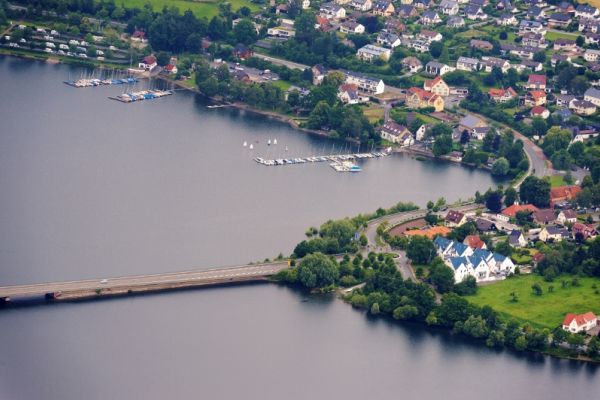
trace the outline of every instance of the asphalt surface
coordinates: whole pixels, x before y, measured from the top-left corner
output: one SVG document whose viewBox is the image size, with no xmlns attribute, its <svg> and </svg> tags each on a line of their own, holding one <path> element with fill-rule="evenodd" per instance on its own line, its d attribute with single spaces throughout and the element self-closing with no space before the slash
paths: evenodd
<svg viewBox="0 0 600 400">
<path fill-rule="evenodd" d="M 197 270 L 148 275 L 128 276 L 114 278 L 73 281 L 10 286 L 0 287 L 0 298 L 9 298 L 29 296 L 42 296 L 48 293 L 63 293 L 96 290 L 132 288 L 156 285 L 166 285 L 173 284 L 194 286 L 204 282 L 221 282 L 257 279 L 275 274 L 288 267 L 287 261 L 277 263 L 233 267 L 205 270 Z"/>
</svg>

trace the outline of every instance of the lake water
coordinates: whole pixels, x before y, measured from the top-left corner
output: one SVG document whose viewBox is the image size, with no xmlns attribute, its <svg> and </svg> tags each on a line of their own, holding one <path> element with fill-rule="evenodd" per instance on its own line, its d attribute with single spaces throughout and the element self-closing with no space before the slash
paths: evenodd
<svg viewBox="0 0 600 400">
<path fill-rule="evenodd" d="M 407 200 L 422 204 L 441 195 L 450 200 L 471 197 L 475 190 L 485 190 L 494 183 L 487 173 L 451 165 L 417 161 L 401 155 L 363 162 L 362 174 L 339 174 L 325 164 L 266 167 L 253 163 L 252 157 L 303 156 L 349 150 L 346 145 L 301 133 L 283 124 L 249 113 L 230 109 L 207 109 L 204 100 L 183 90 L 167 98 L 127 105 L 107 98 L 123 92 L 121 87 L 74 89 L 61 82 L 82 75 L 80 69 L 0 57 L 0 285 L 148 273 L 237 264 L 290 253 L 308 226 Z M 229 399 L 237 397 L 272 399 L 329 398 L 361 399 L 367 396 L 385 399 L 412 396 L 423 399 L 443 397 L 467 399 L 554 398 L 588 396 L 600 389 L 596 368 L 571 362 L 492 351 L 441 332 L 367 317 L 331 297 L 309 297 L 276 285 L 256 284 L 90 302 L 0 309 L 0 399 L 191 398 Z M 267 139 L 278 139 L 277 146 L 266 146 Z M 243 147 L 242 142 L 254 143 L 254 151 Z"/>
</svg>

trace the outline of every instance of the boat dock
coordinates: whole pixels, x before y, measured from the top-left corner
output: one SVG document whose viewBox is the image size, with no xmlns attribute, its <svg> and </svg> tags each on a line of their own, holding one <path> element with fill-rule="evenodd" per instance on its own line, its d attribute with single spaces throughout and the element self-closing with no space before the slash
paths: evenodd
<svg viewBox="0 0 600 400">
<path fill-rule="evenodd" d="M 143 91 L 131 92 L 122 94 L 115 97 L 108 97 L 111 99 L 120 101 L 126 103 L 136 102 L 144 100 L 151 100 L 172 95 L 174 91 L 166 90 L 141 90 Z"/>
<path fill-rule="evenodd" d="M 77 88 L 93 87 L 102 86 L 112 85 L 133 84 L 137 83 L 139 81 L 135 78 L 131 77 L 119 79 L 110 79 L 88 78 L 84 78 L 73 81 L 64 81 L 64 83 L 70 86 Z"/>
<path fill-rule="evenodd" d="M 331 167 L 340 172 L 358 172 L 362 169 L 351 162 L 356 160 L 363 159 L 377 158 L 384 157 L 391 153 L 387 151 L 383 151 L 379 152 L 358 153 L 350 154 L 343 154 L 322 156 L 290 158 L 266 159 L 259 157 L 254 158 L 254 161 L 265 166 L 275 166 L 299 164 L 325 162 L 329 162 Z"/>
</svg>

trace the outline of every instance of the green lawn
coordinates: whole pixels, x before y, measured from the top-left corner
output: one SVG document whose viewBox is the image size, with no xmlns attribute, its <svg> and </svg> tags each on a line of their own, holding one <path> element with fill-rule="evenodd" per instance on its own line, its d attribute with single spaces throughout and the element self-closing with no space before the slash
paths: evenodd
<svg viewBox="0 0 600 400">
<path fill-rule="evenodd" d="M 563 32 L 558 32 L 548 31 L 545 36 L 546 40 L 555 41 L 555 40 L 560 38 L 567 39 L 576 39 L 578 35 L 573 33 Z"/>
<path fill-rule="evenodd" d="M 201 1 L 181 0 L 122 0 L 115 2 L 120 5 L 122 4 L 127 8 L 143 8 L 145 4 L 152 3 L 154 11 L 158 11 L 162 10 L 164 6 L 172 7 L 173 6 L 177 7 L 182 13 L 189 9 L 198 17 L 206 17 L 210 18 L 218 14 L 218 9 L 219 3 L 224 2 L 224 0 L 205 0 Z M 244 6 L 248 7 L 253 11 L 259 10 L 258 6 L 248 0 L 228 0 L 231 5 L 232 10 L 235 11 Z"/>
<path fill-rule="evenodd" d="M 277 87 L 284 91 L 286 91 L 293 85 L 289 82 L 284 80 L 276 80 L 278 81 L 273 81 L 272 84 Z"/>
<path fill-rule="evenodd" d="M 569 183 L 565 182 L 564 177 L 563 175 L 554 175 L 547 178 L 549 180 L 552 188 L 560 186 L 563 186 L 568 184 Z"/>
<path fill-rule="evenodd" d="M 502 316 L 515 319 L 521 322 L 528 322 L 533 326 L 539 327 L 554 328 L 560 325 L 567 313 L 583 313 L 591 310 L 596 314 L 600 313 L 600 294 L 595 293 L 596 289 L 592 288 L 595 283 L 600 289 L 600 279 L 594 278 L 579 278 L 580 286 L 575 287 L 570 284 L 572 278 L 568 276 L 563 276 L 550 283 L 545 281 L 541 276 L 532 274 L 514 277 L 500 282 L 479 287 L 477 295 L 466 297 L 469 301 L 480 306 L 488 305 L 500 312 Z M 540 297 L 533 294 L 530 286 L 537 282 L 542 286 L 543 293 Z M 516 303 L 511 301 L 511 292 L 517 293 L 519 299 Z M 566 280 L 570 283 L 567 288 L 562 288 L 561 280 Z M 554 285 L 554 291 L 550 293 L 548 287 Z"/>
</svg>

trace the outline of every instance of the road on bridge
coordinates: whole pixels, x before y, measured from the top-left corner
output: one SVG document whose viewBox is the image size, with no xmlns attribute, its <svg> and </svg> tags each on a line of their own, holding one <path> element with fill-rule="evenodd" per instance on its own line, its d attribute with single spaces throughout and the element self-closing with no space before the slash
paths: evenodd
<svg viewBox="0 0 600 400">
<path fill-rule="evenodd" d="M 68 298 L 81 298 L 93 295 L 111 295 L 128 293 L 181 288 L 233 282 L 239 282 L 263 279 L 289 267 L 288 261 L 274 263 L 250 265 L 216 269 L 183 271 L 160 274 L 128 276 L 104 279 L 92 279 L 76 281 L 46 283 L 0 287 L 0 298 L 31 297 L 52 294 L 55 299 Z"/>
</svg>

